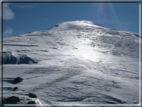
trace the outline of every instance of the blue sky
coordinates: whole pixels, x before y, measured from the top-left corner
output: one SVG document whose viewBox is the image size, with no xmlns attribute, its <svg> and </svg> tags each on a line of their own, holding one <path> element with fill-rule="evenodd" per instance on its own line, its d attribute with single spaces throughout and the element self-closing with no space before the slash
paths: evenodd
<svg viewBox="0 0 142 107">
<path fill-rule="evenodd" d="M 29 32 L 45 30 L 59 23 L 67 21 L 82 20 L 86 20 L 94 22 L 110 28 L 124 30 L 139 33 L 139 3 L 4 3 L 3 6 L 3 12 L 4 10 L 3 19 L 3 37 L 9 37 Z"/>
</svg>

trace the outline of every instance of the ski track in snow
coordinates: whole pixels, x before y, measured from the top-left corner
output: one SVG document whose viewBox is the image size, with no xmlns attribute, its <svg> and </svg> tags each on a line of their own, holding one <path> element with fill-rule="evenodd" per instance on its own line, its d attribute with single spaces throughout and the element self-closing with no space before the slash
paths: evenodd
<svg viewBox="0 0 142 107">
<path fill-rule="evenodd" d="M 21 101 L 16 104 L 26 104 L 30 100 L 35 100 L 39 106 L 46 104 L 52 105 L 53 104 L 60 104 L 64 103 L 71 104 L 139 104 L 139 74 L 138 45 L 138 37 L 136 34 L 124 31 L 115 30 L 93 24 L 88 21 L 76 21 L 72 22 L 68 22 L 62 23 L 48 30 L 28 33 L 4 39 L 4 44 L 5 59 L 9 57 L 8 62 L 12 56 L 16 57 L 21 54 L 26 55 L 34 61 L 39 62 L 36 64 L 19 64 L 21 65 L 13 64 L 3 64 L 3 91 L 4 99 L 11 95 L 20 96 Z M 12 81 L 16 77 L 22 77 L 23 81 L 17 84 Z M 34 93 L 39 97 L 36 99 L 31 99 L 27 94 L 32 92 Z M 16 91 L 13 91 L 13 88 L 17 86 L 20 88 Z M 19 58 L 24 58 L 20 55 Z M 7 52 L 11 52 L 10 54 Z M 4 102 L 6 104 L 5 99 Z"/>
</svg>

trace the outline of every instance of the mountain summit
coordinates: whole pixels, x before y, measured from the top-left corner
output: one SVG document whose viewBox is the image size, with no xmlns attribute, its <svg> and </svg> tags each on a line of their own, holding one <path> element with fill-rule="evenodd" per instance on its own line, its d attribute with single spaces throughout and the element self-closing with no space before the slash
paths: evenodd
<svg viewBox="0 0 142 107">
<path fill-rule="evenodd" d="M 79 105 L 84 106 L 96 106 L 96 104 L 100 104 L 107 106 L 107 104 L 139 104 L 139 78 L 139 38 L 138 34 L 130 32 L 112 29 L 105 27 L 99 25 L 92 22 L 82 20 L 84 21 L 72 21 L 60 23 L 47 30 L 27 33 L 3 39 L 3 98 L 4 104 L 12 104 L 6 100 L 14 97 L 21 99 L 15 104 L 24 104 L 23 107 L 31 101 L 35 104 L 42 107 L 43 105 L 48 106 L 66 106 L 64 105 L 74 106 Z M 15 77 L 22 78 L 22 81 L 18 83 L 13 82 Z M 30 97 L 31 94 L 37 97 Z M 15 86 L 17 87 L 15 91 Z"/>
<path fill-rule="evenodd" d="M 139 38 L 138 34 L 130 32 L 118 30 L 111 29 L 94 23 L 90 21 L 87 21 L 81 20 L 79 21 L 72 21 L 60 23 L 51 28 L 47 30 L 27 33 L 9 38 L 5 38 L 3 42 L 4 49 L 4 53 L 5 59 L 4 57 L 4 62 L 8 62 L 6 61 L 8 57 L 7 51 L 12 53 L 10 54 L 13 56 L 21 54 L 25 54 L 33 59 L 37 61 L 41 61 L 46 59 L 48 58 L 43 56 L 48 55 L 52 53 L 52 55 L 56 54 L 61 55 L 63 54 L 74 55 L 78 57 L 82 57 L 86 58 L 89 56 L 94 56 L 93 52 L 97 52 L 114 55 L 120 56 L 124 56 L 137 57 L 138 59 L 139 49 Z"/>
</svg>

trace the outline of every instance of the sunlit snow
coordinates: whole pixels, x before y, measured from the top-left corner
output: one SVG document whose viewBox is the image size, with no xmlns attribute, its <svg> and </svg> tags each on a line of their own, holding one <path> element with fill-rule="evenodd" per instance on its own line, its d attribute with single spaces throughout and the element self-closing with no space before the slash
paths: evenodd
<svg viewBox="0 0 142 107">
<path fill-rule="evenodd" d="M 3 98 L 4 104 L 9 104 L 4 99 L 12 95 L 17 96 L 22 100 L 16 104 L 22 104 L 26 105 L 29 100 L 35 100 L 38 106 L 47 105 L 67 105 L 106 104 L 139 104 L 139 38 L 138 34 L 130 32 L 117 30 L 104 27 L 89 21 L 71 21 L 67 22 L 60 23 L 56 25 L 50 29 L 42 31 L 31 32 L 15 36 L 9 38 L 5 38 L 3 41 L 4 62 L 3 67 Z M 17 84 L 13 84 L 12 80 L 17 77 L 22 77 L 23 81 Z M 39 98 L 32 99 L 27 94 L 31 92 L 35 93 Z M 20 88 L 16 92 L 11 89 L 16 86 Z M 14 58 L 15 62 L 11 59 Z"/>
</svg>

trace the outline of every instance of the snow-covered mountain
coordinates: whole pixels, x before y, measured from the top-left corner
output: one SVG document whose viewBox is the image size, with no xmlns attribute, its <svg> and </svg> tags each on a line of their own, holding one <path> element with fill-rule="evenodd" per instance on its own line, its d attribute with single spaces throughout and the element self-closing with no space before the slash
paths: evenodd
<svg viewBox="0 0 142 107">
<path fill-rule="evenodd" d="M 14 95 L 19 96 L 20 100 L 19 104 L 23 104 L 27 103 L 26 97 L 36 101 L 39 105 L 46 104 L 50 105 L 53 104 L 61 105 L 66 104 L 72 104 L 74 105 L 81 104 L 139 104 L 139 35 L 135 33 L 113 29 L 108 28 L 94 23 L 90 21 L 79 20 L 81 21 L 72 21 L 60 23 L 49 29 L 42 31 L 31 32 L 3 39 L 3 69 L 4 79 L 3 83 L 4 93 L 4 98 L 6 98 L 10 95 Z M 16 77 L 19 76 L 23 78 L 23 81 L 17 84 L 13 84 L 11 80 Z M 36 99 L 29 98 L 26 94 L 32 92 L 37 94 L 38 98 Z M 15 86 L 21 88 L 17 91 L 10 90 Z M 7 103 L 5 99 L 3 103 Z M 25 91 L 20 91 L 21 89 Z"/>
</svg>

